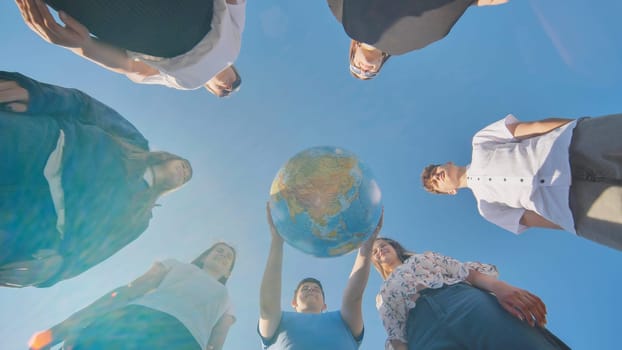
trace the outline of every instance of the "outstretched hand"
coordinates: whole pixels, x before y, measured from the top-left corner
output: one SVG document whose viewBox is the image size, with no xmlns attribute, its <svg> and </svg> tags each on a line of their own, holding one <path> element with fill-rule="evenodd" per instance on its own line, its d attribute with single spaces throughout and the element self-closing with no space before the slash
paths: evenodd
<svg viewBox="0 0 622 350">
<path fill-rule="evenodd" d="M 54 339 L 54 336 L 52 331 L 48 329 L 48 330 L 38 332 L 33 335 L 28 342 L 28 346 L 30 350 L 40 350 L 49 349 L 59 341 Z"/>
<path fill-rule="evenodd" d="M 527 322 L 532 326 L 539 325 L 537 326 L 543 327 L 546 323 L 546 306 L 539 297 L 525 290 L 515 287 L 503 282 L 499 281 L 493 290 L 491 290 L 495 295 L 502 307 L 511 314 L 523 321 Z"/>
<path fill-rule="evenodd" d="M 59 12 L 59 16 L 65 26 L 62 26 L 54 19 L 47 6 L 42 0 L 16 0 L 16 3 L 25 22 L 31 29 L 48 42 L 70 48 L 77 48 L 84 47 L 91 39 L 88 29 L 72 17 L 63 12 Z"/>
<path fill-rule="evenodd" d="M 38 284 L 48 280 L 58 272 L 63 263 L 63 259 L 56 251 L 48 249 L 41 249 L 32 255 L 30 259 L 5 264 L 0 267 L 0 286 L 13 287 L 24 287 Z"/>
<path fill-rule="evenodd" d="M 46 330 L 38 332 L 32 335 L 28 343 L 29 350 L 48 350 L 61 342 L 64 342 L 63 349 L 68 350 L 72 350 L 77 335 L 70 329 L 75 329 L 77 325 L 64 322 Z"/>
<path fill-rule="evenodd" d="M 278 243 L 282 243 L 283 239 L 278 232 L 273 222 L 272 216 L 271 214 L 270 203 L 268 202 L 267 201 L 266 206 L 267 220 L 270 228 L 271 236 L 273 242 Z"/>
<path fill-rule="evenodd" d="M 0 104 L 6 109 L 13 112 L 25 112 L 28 108 L 29 98 L 29 94 L 27 90 L 20 86 L 17 82 L 8 80 L 0 80 Z"/>
</svg>

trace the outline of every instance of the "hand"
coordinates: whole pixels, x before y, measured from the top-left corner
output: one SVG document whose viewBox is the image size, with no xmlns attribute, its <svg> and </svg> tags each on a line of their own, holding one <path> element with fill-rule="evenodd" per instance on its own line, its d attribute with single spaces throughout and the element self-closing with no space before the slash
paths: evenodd
<svg viewBox="0 0 622 350">
<path fill-rule="evenodd" d="M 271 212 L 270 205 L 268 201 L 266 204 L 267 220 L 270 227 L 271 237 L 273 242 L 279 243 L 283 243 L 283 239 L 278 232 L 273 222 Z"/>
<path fill-rule="evenodd" d="M 16 0 L 16 3 L 25 22 L 31 29 L 48 42 L 70 48 L 80 48 L 84 47 L 90 42 L 91 38 L 88 29 L 76 20 L 63 12 L 59 12 L 59 17 L 65 25 L 64 27 L 57 23 L 42 0 Z"/>
<path fill-rule="evenodd" d="M 32 255 L 33 259 L 14 262 L 0 266 L 0 285 L 10 287 L 24 287 L 37 284 L 48 280 L 58 272 L 62 265 L 63 259 L 55 250 L 43 249 Z"/>
<path fill-rule="evenodd" d="M 46 331 L 41 331 L 34 334 L 30 339 L 28 343 L 29 349 L 36 350 L 50 349 L 50 348 L 60 341 L 54 339 L 54 336 L 51 330 L 44 330 Z"/>
<path fill-rule="evenodd" d="M 29 98 L 29 94 L 27 90 L 22 87 L 15 81 L 0 80 L 0 104 L 6 107 L 9 111 L 16 112 L 25 112 L 28 108 Z"/>
<path fill-rule="evenodd" d="M 501 281 L 497 281 L 491 290 L 495 295 L 502 307 L 507 311 L 519 319 L 528 323 L 532 326 L 539 325 L 537 326 L 543 327 L 546 323 L 546 307 L 540 298 L 527 291 L 517 288 Z"/>
<path fill-rule="evenodd" d="M 368 239 L 361 245 L 360 250 L 362 252 L 371 252 L 373 245 L 373 244 L 382 228 L 383 224 L 384 212 L 384 208 L 383 206 L 382 211 L 378 223 L 374 231 L 370 237 L 369 239 Z"/>
</svg>

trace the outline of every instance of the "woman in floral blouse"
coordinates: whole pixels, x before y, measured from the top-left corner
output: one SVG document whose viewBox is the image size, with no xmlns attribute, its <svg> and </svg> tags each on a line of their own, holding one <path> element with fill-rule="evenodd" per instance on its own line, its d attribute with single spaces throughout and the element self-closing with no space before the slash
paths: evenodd
<svg viewBox="0 0 622 350">
<path fill-rule="evenodd" d="M 386 238 L 377 238 L 373 246 L 373 262 L 377 270 L 385 281 L 377 297 L 377 307 L 388 335 L 386 349 L 402 350 L 409 349 L 570 349 L 563 342 L 543 327 L 546 322 L 546 307 L 538 297 L 524 290 L 517 288 L 497 279 L 498 273 L 494 265 L 470 262 L 464 263 L 431 251 L 418 254 L 407 251 L 396 241 Z"/>
</svg>

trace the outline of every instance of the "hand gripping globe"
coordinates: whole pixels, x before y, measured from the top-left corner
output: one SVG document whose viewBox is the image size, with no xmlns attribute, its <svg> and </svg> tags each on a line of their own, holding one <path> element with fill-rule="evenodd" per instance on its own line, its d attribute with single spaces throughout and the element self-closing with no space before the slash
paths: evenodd
<svg viewBox="0 0 622 350">
<path fill-rule="evenodd" d="M 352 153 L 341 148 L 329 147 L 315 147 L 304 150 L 292 157 L 278 172 L 271 186 L 269 204 L 273 222 L 279 233 L 288 244 L 306 253 L 319 257 L 328 257 L 342 255 L 355 249 L 371 235 L 375 229 L 382 213 L 381 192 L 369 168 Z"/>
</svg>

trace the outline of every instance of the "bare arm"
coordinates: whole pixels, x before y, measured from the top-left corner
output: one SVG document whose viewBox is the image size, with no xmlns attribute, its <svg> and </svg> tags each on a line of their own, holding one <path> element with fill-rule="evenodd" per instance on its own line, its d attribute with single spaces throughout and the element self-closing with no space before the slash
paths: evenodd
<svg viewBox="0 0 622 350">
<path fill-rule="evenodd" d="M 525 139 L 545 134 L 566 124 L 574 120 L 572 119 L 550 118 L 544 120 L 528 122 L 520 122 L 513 124 L 507 125 L 508 129 L 515 138 L 520 139 Z"/>
<path fill-rule="evenodd" d="M 75 313 L 65 320 L 48 330 L 37 333 L 30 339 L 29 344 L 30 349 L 47 349 L 60 342 L 69 336 L 77 329 L 85 326 L 98 316 L 109 311 L 125 306 L 131 301 L 156 288 L 160 283 L 168 271 L 165 266 L 160 263 L 156 263 L 146 273 L 129 284 L 115 289 L 81 310 Z"/>
<path fill-rule="evenodd" d="M 377 227 L 369 239 L 363 243 L 359 249 L 347 284 L 342 298 L 341 313 L 342 317 L 350 329 L 353 336 L 358 338 L 361 334 L 364 326 L 362 314 L 362 302 L 364 291 L 368 281 L 370 270 L 372 255 L 372 247 L 374 241 L 381 229 L 383 224 L 383 214 L 381 214 Z"/>
<path fill-rule="evenodd" d="M 76 48 L 69 48 L 72 52 L 93 62 L 104 68 L 117 73 L 124 74 L 137 74 L 143 76 L 150 76 L 158 74 L 159 71 L 143 62 L 132 60 L 127 54 L 125 50 L 109 45 L 91 37 L 82 47 Z"/>
<path fill-rule="evenodd" d="M 525 211 L 519 222 L 522 225 L 529 227 L 540 227 L 544 228 L 557 229 L 561 230 L 563 228 L 558 225 L 546 219 L 540 215 L 533 211 L 529 210 L 525 210 Z"/>
<path fill-rule="evenodd" d="M 277 231 L 272 221 L 269 205 L 267 207 L 267 219 L 270 227 L 271 235 L 271 242 L 269 254 L 260 289 L 260 308 L 259 331 L 262 337 L 267 338 L 271 338 L 276 331 L 281 320 L 281 315 L 282 311 L 280 303 L 281 295 L 283 248 L 283 240 Z"/>
<path fill-rule="evenodd" d="M 230 315 L 226 314 L 221 317 L 217 323 L 213 328 L 211 332 L 207 347 L 207 350 L 221 350 L 227 336 L 229 329 L 233 324 L 235 322 L 235 318 Z"/>
<path fill-rule="evenodd" d="M 113 109 L 79 90 L 42 83 L 18 73 L 0 71 L 0 108 L 8 109 L 14 112 L 25 113 L 32 115 L 44 115 L 72 122 L 93 125 L 114 136 L 120 138 L 145 150 L 149 148 L 147 140 L 134 125 Z"/>
<path fill-rule="evenodd" d="M 521 320 L 528 322 L 532 327 L 536 324 L 543 327 L 546 322 L 546 307 L 540 298 L 525 290 L 523 290 L 503 282 L 492 276 L 481 273 L 475 270 L 470 270 L 467 281 L 476 287 L 493 293 L 496 297 L 502 307 L 508 312 Z"/>
<path fill-rule="evenodd" d="M 109 70 L 123 74 L 136 74 L 147 76 L 158 74 L 157 70 L 142 62 L 138 62 L 129 58 L 125 50 L 104 43 L 91 36 L 87 28 L 72 17 L 61 11 L 59 15 L 65 26 L 59 25 L 51 14 L 48 7 L 40 0 L 15 0 L 25 22 L 30 28 L 45 40 L 51 43 L 65 47 L 75 53 Z"/>
</svg>

